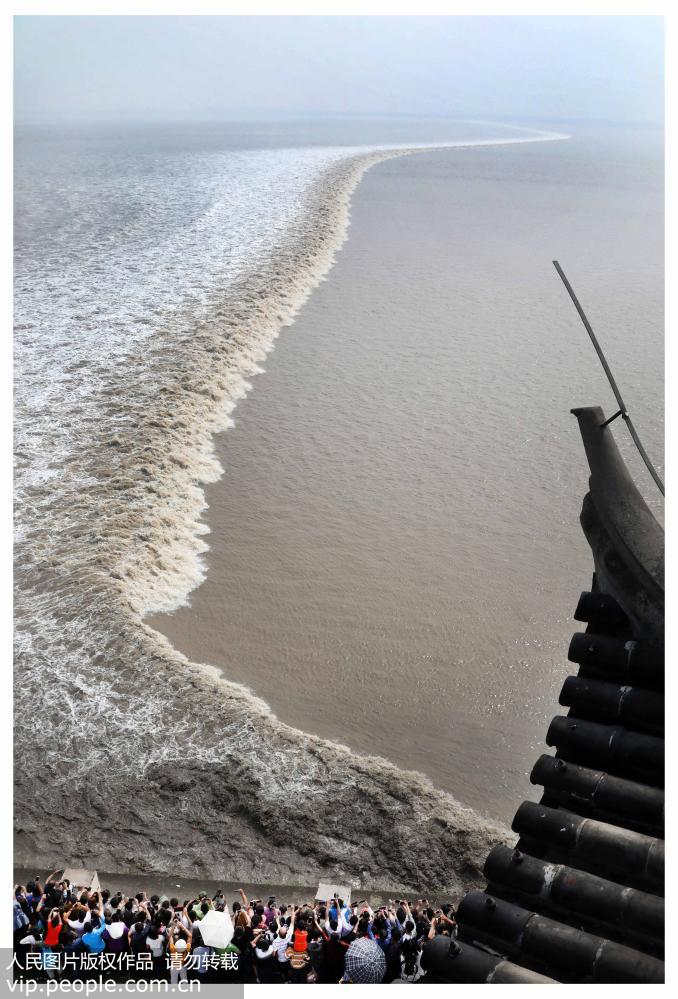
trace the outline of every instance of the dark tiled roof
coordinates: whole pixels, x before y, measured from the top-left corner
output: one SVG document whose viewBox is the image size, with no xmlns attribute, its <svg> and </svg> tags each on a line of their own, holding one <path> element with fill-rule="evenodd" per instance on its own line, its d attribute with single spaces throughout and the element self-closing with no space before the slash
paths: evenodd
<svg viewBox="0 0 678 999">
<path fill-rule="evenodd" d="M 435 979 L 453 982 L 565 982 L 656 983 L 664 981 L 664 772 L 663 533 L 630 478 L 599 408 L 576 410 L 592 474 L 580 519 L 593 553 L 595 569 L 592 590 L 581 595 L 574 617 L 588 626 L 572 638 L 568 658 L 579 670 L 564 681 L 558 702 L 569 711 L 552 719 L 545 739 L 556 755 L 542 754 L 533 766 L 530 781 L 544 790 L 540 802 L 522 802 L 511 825 L 519 837 L 514 848 L 497 845 L 486 859 L 487 890 L 467 893 L 458 910 L 459 938 L 438 937 L 426 945 L 423 962 Z"/>
</svg>

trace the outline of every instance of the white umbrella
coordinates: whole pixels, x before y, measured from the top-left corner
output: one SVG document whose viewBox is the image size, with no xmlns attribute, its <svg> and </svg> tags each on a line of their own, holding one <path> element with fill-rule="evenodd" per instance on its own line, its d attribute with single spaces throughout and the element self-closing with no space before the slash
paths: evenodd
<svg viewBox="0 0 678 999">
<path fill-rule="evenodd" d="M 366 984 L 381 983 L 386 973 L 386 962 L 384 953 L 379 945 L 375 941 L 363 936 L 354 940 L 349 946 L 345 956 L 345 973 L 352 983 L 359 984 Z"/>
<path fill-rule="evenodd" d="M 231 941 L 234 933 L 234 928 L 229 913 L 225 911 L 210 910 L 203 916 L 198 925 L 199 930 L 205 945 L 219 949 L 226 948 Z"/>
</svg>

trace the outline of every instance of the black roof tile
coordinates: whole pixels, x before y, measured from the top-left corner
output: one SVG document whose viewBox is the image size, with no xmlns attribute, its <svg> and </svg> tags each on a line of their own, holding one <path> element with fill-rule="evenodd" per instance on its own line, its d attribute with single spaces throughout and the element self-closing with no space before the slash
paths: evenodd
<svg viewBox="0 0 678 999">
<path fill-rule="evenodd" d="M 457 913 L 466 933 L 473 936 L 476 941 L 494 948 L 507 949 L 512 959 L 527 960 L 532 968 L 541 972 L 556 971 L 562 981 L 645 982 L 660 983 L 663 979 L 664 966 L 661 960 L 603 937 L 592 934 L 508 902 L 493 897 L 484 892 L 469 892 L 463 900 Z"/>
<path fill-rule="evenodd" d="M 620 725 L 606 725 L 573 717 L 557 716 L 551 722 L 546 737 L 546 744 L 557 748 L 559 757 L 579 764 L 601 768 L 617 776 L 639 780 L 653 786 L 664 787 L 664 739 L 627 729 Z"/>
<path fill-rule="evenodd" d="M 559 703 L 570 708 L 570 716 L 621 723 L 627 728 L 664 737 L 664 698 L 662 693 L 637 687 L 608 682 L 581 676 L 571 676 L 566 679 L 560 694 Z"/>
<path fill-rule="evenodd" d="M 664 790 L 638 782 L 613 776 L 608 773 L 567 762 L 563 759 L 544 754 L 536 762 L 530 775 L 531 782 L 544 788 L 543 802 L 551 805 L 558 804 L 571 811 L 644 832 L 650 835 L 664 837 Z"/>
<path fill-rule="evenodd" d="M 664 875 L 664 840 L 557 808 L 526 801 L 518 808 L 511 828 L 522 836 L 518 847 L 525 850 L 527 842 L 532 844 L 535 855 L 548 859 L 562 861 L 583 871 L 614 877 L 618 883 L 658 892 L 663 891 Z"/>
</svg>

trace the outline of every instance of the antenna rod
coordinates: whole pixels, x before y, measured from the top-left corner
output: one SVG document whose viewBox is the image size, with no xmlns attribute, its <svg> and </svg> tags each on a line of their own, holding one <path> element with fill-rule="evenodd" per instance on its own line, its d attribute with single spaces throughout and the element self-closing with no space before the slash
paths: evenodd
<svg viewBox="0 0 678 999">
<path fill-rule="evenodd" d="M 619 411 L 602 426 L 606 426 L 620 414 L 626 423 L 632 438 L 647 468 L 662 494 L 665 495 L 664 485 L 648 456 L 640 440 L 627 410 L 619 389 L 599 343 L 578 299 L 558 261 L 554 260 L 553 264 L 565 287 L 579 315 L 597 353 L 619 406 Z"/>
</svg>

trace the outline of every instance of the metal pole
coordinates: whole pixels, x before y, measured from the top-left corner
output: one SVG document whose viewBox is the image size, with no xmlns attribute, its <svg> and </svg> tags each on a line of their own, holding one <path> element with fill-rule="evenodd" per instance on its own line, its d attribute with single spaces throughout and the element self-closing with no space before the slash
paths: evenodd
<svg viewBox="0 0 678 999">
<path fill-rule="evenodd" d="M 627 425 L 632 438 L 647 468 L 662 494 L 666 495 L 664 485 L 648 456 L 641 442 L 629 415 L 619 389 L 599 343 L 578 299 L 558 261 L 554 260 L 553 264 L 565 287 L 580 317 L 597 353 L 619 406 L 619 411 L 602 426 L 606 426 L 621 415 Z"/>
</svg>

